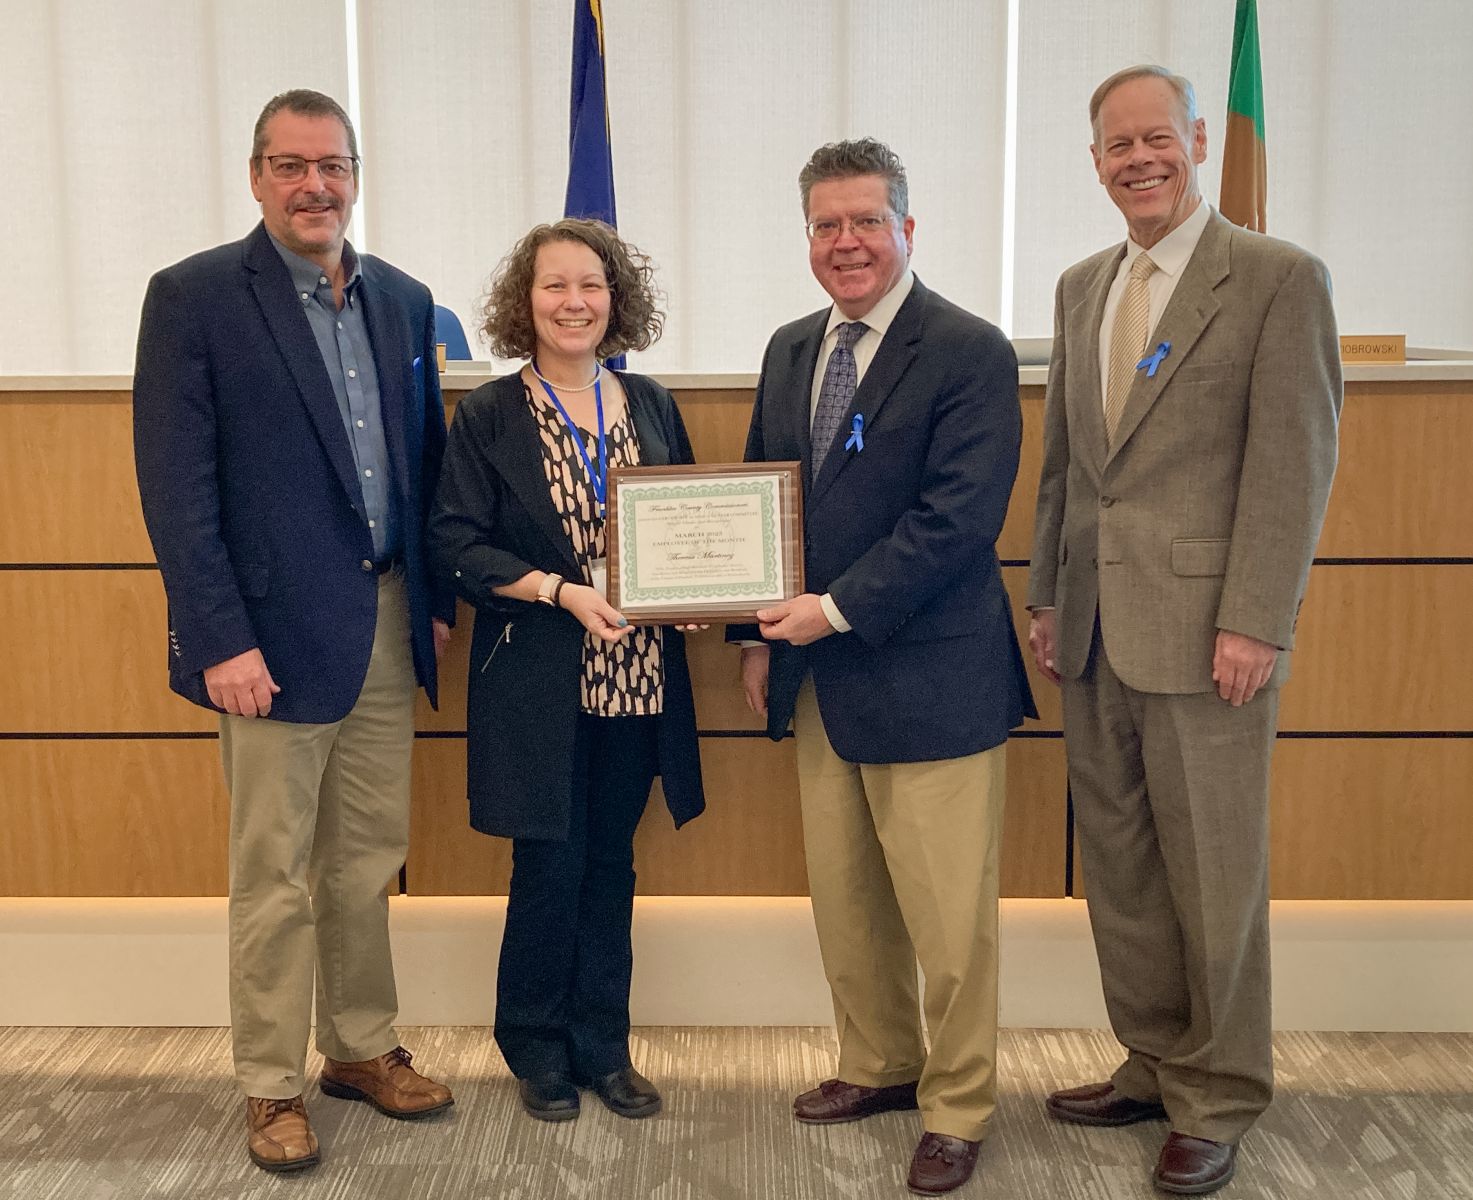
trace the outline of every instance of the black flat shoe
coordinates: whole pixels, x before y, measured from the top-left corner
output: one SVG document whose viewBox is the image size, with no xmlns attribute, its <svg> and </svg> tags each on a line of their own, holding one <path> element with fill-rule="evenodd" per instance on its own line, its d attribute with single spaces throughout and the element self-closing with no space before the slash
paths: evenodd
<svg viewBox="0 0 1473 1200">
<path fill-rule="evenodd" d="M 662 1106 L 661 1096 L 652 1084 L 630 1065 L 614 1072 L 592 1079 L 588 1086 L 612 1112 L 623 1117 L 635 1119 L 651 1116 L 660 1111 Z"/>
<path fill-rule="evenodd" d="M 517 1080 L 521 1102 L 526 1112 L 535 1119 L 546 1121 L 562 1121 L 574 1119 L 579 1115 L 580 1103 L 578 1092 L 567 1075 L 554 1073 Z"/>
</svg>

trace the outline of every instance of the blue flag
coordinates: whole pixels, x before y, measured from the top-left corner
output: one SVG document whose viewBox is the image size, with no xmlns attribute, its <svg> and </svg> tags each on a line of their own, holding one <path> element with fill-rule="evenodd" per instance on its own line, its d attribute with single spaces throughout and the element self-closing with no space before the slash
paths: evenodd
<svg viewBox="0 0 1473 1200">
<path fill-rule="evenodd" d="M 601 0 L 575 0 L 572 57 L 569 171 L 564 216 L 600 219 L 612 226 L 617 226 L 605 76 Z"/>
</svg>

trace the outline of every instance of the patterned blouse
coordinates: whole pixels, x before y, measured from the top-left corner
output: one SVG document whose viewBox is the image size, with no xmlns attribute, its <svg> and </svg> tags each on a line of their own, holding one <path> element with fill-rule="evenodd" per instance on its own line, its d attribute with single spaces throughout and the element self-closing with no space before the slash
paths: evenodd
<svg viewBox="0 0 1473 1200">
<path fill-rule="evenodd" d="M 581 675 L 581 711 L 600 716 L 649 716 L 661 714 L 663 703 L 662 635 L 659 626 L 637 626 L 632 634 L 612 645 L 585 631 Z M 543 449 L 543 467 L 554 505 L 583 569 L 583 583 L 591 584 L 590 562 L 607 556 L 606 533 L 582 458 L 565 423 L 551 403 L 525 386 L 523 390 L 536 418 Z M 627 403 L 623 416 L 605 432 L 609 468 L 639 465 L 639 445 Z M 590 461 L 597 464 L 598 433 L 580 429 Z"/>
</svg>

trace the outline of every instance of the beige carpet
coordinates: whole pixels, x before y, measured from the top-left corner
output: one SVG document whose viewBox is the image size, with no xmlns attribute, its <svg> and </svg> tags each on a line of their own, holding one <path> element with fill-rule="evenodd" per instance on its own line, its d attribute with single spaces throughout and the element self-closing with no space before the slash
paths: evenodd
<svg viewBox="0 0 1473 1200">
<path fill-rule="evenodd" d="M 635 1061 L 666 1093 L 665 1113 L 639 1123 L 618 1119 L 589 1097 L 580 1120 L 553 1127 L 523 1116 L 512 1084 L 485 1028 L 404 1029 L 417 1064 L 455 1088 L 459 1102 L 447 1115 L 417 1123 L 389 1121 L 366 1107 L 309 1092 L 308 1105 L 325 1153 L 321 1166 L 293 1176 L 270 1177 L 251 1166 L 244 1153 L 242 1106 L 231 1079 L 227 1032 L 217 1029 L 0 1029 L 0 1084 L 11 1101 L 0 1118 L 0 1197 L 22 1200 L 129 1200 L 146 1197 L 214 1198 L 543 1200 L 554 1197 L 744 1200 L 856 1200 L 903 1196 L 906 1167 L 921 1125 L 913 1112 L 826 1128 L 799 1127 L 788 1115 L 790 1096 L 832 1072 L 835 1046 L 827 1028 L 652 1028 L 635 1031 Z M 1473 1035 L 1284 1034 L 1277 1041 L 1279 1092 L 1275 1104 L 1244 1144 L 1238 1176 L 1221 1196 L 1304 1200 L 1473 1200 Z M 1046 1091 L 1103 1076 L 1116 1059 L 1113 1039 L 1097 1031 L 1004 1030 L 1001 1048 L 1002 1103 L 973 1182 L 957 1196 L 1021 1200 L 1101 1200 L 1154 1196 L 1148 1177 L 1166 1127 L 1158 1122 L 1119 1130 L 1087 1129 L 1050 1122 L 1041 1109 Z"/>
</svg>

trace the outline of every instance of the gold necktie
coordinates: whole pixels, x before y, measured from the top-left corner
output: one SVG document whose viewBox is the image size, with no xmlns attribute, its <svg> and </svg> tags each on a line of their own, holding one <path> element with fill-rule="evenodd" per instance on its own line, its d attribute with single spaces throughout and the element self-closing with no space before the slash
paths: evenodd
<svg viewBox="0 0 1473 1200">
<path fill-rule="evenodd" d="M 1104 415 L 1108 447 L 1113 447 L 1115 436 L 1150 330 L 1150 305 L 1148 279 L 1158 268 L 1146 253 L 1140 253 L 1132 263 L 1127 284 L 1116 312 L 1111 337 L 1109 367 Z"/>
</svg>

